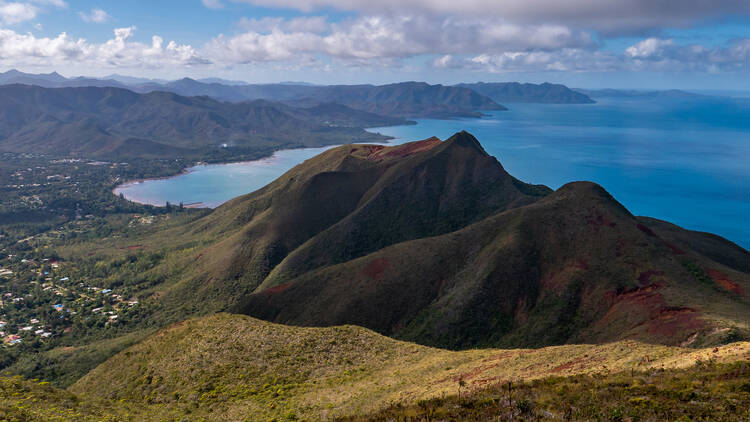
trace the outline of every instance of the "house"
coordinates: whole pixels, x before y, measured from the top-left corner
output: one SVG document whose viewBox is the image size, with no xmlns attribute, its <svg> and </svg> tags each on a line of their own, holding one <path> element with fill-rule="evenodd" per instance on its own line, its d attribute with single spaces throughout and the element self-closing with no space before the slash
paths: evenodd
<svg viewBox="0 0 750 422">
<path fill-rule="evenodd" d="M 112 292 L 112 290 L 110 289 L 105 289 L 100 292 L 103 294 L 107 294 Z"/>
<path fill-rule="evenodd" d="M 19 335 L 9 335 L 4 338 L 4 342 L 8 343 L 9 344 L 17 344 L 21 339 Z"/>
<path fill-rule="evenodd" d="M 33 324 L 38 324 L 39 322 L 39 320 L 35 318 L 34 318 L 30 320 L 30 323 Z"/>
<path fill-rule="evenodd" d="M 50 332 L 43 332 L 41 335 L 41 337 L 46 338 L 52 336 L 52 333 Z"/>
<path fill-rule="evenodd" d="M 61 312 L 63 311 L 63 304 L 56 304 L 52 306 L 56 311 Z"/>
<path fill-rule="evenodd" d="M 32 331 L 34 327 L 32 326 L 26 326 L 21 328 L 21 331 Z"/>
<path fill-rule="evenodd" d="M 59 281 L 68 281 L 71 279 L 68 277 L 64 277 L 59 279 L 61 280 Z"/>
<path fill-rule="evenodd" d="M 34 332 L 35 335 L 40 335 L 44 333 L 45 332 L 44 329 L 39 329 L 35 331 Z"/>
</svg>

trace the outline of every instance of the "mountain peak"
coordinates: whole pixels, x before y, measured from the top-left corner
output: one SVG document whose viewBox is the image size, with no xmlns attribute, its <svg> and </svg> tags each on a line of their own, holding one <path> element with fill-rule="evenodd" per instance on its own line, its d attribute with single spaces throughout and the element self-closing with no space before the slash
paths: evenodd
<svg viewBox="0 0 750 422">
<path fill-rule="evenodd" d="M 484 149 L 477 139 L 471 134 L 467 131 L 463 130 L 464 131 L 458 132 L 446 140 L 446 143 L 448 143 L 459 146 L 465 148 L 470 148 L 475 150 L 485 156 L 489 155 Z"/>
</svg>

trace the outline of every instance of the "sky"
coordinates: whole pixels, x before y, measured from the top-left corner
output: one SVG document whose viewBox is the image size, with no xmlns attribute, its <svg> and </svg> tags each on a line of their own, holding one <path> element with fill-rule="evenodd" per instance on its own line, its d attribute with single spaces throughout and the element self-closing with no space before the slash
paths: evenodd
<svg viewBox="0 0 750 422">
<path fill-rule="evenodd" d="M 106 76 L 112 74 L 165 79 L 214 77 L 256 83 L 299 81 L 315 83 L 384 83 L 415 80 L 446 84 L 479 81 L 555 82 L 585 88 L 750 90 L 750 0 L 321 0 L 132 0 L 122 1 L 58 0 L 0 0 L 0 70 L 16 69 L 31 73 L 58 72 L 66 76 Z"/>
</svg>

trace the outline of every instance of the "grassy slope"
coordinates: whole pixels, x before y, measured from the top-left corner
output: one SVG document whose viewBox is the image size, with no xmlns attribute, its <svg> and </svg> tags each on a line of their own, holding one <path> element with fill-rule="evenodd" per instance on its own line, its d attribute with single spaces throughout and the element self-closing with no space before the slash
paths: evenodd
<svg viewBox="0 0 750 422">
<path fill-rule="evenodd" d="M 365 421 L 492 420 L 498 421 L 529 420 L 624 421 L 628 420 L 651 421 L 675 420 L 680 421 L 700 420 L 721 421 L 747 420 L 750 416 L 750 365 L 747 361 L 718 365 L 708 360 L 686 369 L 672 370 L 629 371 L 608 375 L 580 375 L 569 377 L 555 377 L 520 383 L 505 383 L 467 394 L 424 400 L 406 406 L 397 405 L 373 414 L 342 418 L 348 422 Z"/>
<path fill-rule="evenodd" d="M 624 342 L 595 345 L 577 345 L 515 350 L 482 349 L 453 352 L 393 340 L 359 327 L 300 328 L 278 325 L 242 316 L 219 314 L 173 325 L 115 356 L 78 381 L 70 390 L 83 398 L 117 400 L 131 407 L 142 407 L 161 412 L 165 409 L 197 419 L 203 416 L 216 420 L 257 420 L 265 418 L 288 418 L 321 419 L 376 411 L 394 403 L 412 403 L 418 400 L 456 394 L 461 383 L 463 391 L 473 391 L 507 380 L 526 380 L 586 373 L 612 373 L 634 369 L 689 367 L 699 361 L 732 362 L 750 357 L 750 343 L 735 343 L 716 349 L 698 350 Z"/>
</svg>

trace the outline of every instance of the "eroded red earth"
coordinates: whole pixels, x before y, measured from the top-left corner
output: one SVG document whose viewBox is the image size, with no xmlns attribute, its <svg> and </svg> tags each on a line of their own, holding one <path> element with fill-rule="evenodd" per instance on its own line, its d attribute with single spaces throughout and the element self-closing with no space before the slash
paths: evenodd
<svg viewBox="0 0 750 422">
<path fill-rule="evenodd" d="M 706 272 L 713 280 L 716 284 L 720 286 L 726 290 L 742 296 L 745 294 L 741 286 L 730 279 L 727 275 L 720 271 L 712 269 L 707 269 Z"/>
</svg>

